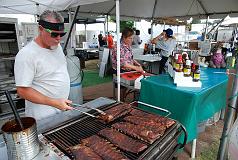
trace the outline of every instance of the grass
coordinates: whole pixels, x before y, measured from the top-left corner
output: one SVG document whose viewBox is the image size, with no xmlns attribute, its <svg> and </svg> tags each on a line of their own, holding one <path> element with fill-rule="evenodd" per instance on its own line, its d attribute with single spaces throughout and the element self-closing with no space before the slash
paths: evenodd
<svg viewBox="0 0 238 160">
<path fill-rule="evenodd" d="M 209 147 L 210 148 L 205 148 L 201 153 L 197 159 L 198 160 L 215 160 L 217 156 L 219 145 L 219 139 L 218 141 L 214 141 Z"/>
<path fill-rule="evenodd" d="M 99 71 L 97 70 L 84 70 L 84 75 L 83 84 L 82 82 L 83 87 L 95 86 L 96 85 L 104 83 L 112 82 L 112 76 L 110 76 L 110 75 L 103 78 L 99 77 Z"/>
</svg>

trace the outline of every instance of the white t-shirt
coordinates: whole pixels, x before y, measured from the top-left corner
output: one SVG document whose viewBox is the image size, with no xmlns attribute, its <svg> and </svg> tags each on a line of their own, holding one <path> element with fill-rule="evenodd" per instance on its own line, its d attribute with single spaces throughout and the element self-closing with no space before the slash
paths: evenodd
<svg viewBox="0 0 238 160">
<path fill-rule="evenodd" d="M 134 35 L 133 40 L 133 41 L 132 45 L 133 43 L 132 47 L 135 48 L 139 48 L 141 41 L 139 35 Z"/>
<path fill-rule="evenodd" d="M 67 66 L 66 59 L 61 46 L 59 44 L 56 49 L 52 50 L 40 47 L 34 40 L 18 52 L 17 56 L 16 56 L 14 69 L 16 86 L 23 87 L 31 87 L 46 96 L 53 98 L 68 98 L 70 89 L 70 82 L 69 75 L 67 70 Z M 25 115 L 33 117 L 37 120 L 40 120 L 46 118 L 62 111 L 53 107 L 40 104 L 36 104 L 26 100 Z"/>
<path fill-rule="evenodd" d="M 161 52 L 160 52 L 162 56 L 167 57 L 169 57 L 172 53 L 172 52 L 174 49 L 176 45 L 176 40 L 172 38 L 169 38 L 169 39 L 165 41 L 165 40 L 162 39 L 157 42 L 157 44 L 156 44 L 159 49 L 161 49 Z"/>
</svg>

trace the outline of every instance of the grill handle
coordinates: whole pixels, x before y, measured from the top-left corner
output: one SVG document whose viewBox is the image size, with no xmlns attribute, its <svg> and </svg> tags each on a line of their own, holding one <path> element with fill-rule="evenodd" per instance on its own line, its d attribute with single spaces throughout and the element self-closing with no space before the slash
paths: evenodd
<svg viewBox="0 0 238 160">
<path fill-rule="evenodd" d="M 169 113 L 164 117 L 168 117 L 171 113 L 170 111 L 156 106 L 149 104 L 139 101 L 135 101 L 129 104 L 131 105 L 135 103 L 142 104 L 142 105 L 150 107 L 164 112 Z"/>
<path fill-rule="evenodd" d="M 185 127 L 180 123 L 181 127 L 182 131 L 183 129 L 184 135 L 184 139 L 183 143 L 180 147 L 180 149 L 185 147 L 186 143 L 187 143 L 187 139 L 188 135 Z"/>
</svg>

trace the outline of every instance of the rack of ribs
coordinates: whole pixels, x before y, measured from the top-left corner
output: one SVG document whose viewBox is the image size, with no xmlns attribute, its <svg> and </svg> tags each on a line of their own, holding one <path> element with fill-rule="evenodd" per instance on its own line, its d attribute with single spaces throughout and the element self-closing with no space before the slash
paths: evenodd
<svg viewBox="0 0 238 160">
<path fill-rule="evenodd" d="M 117 151 L 115 146 L 114 146 L 104 139 L 96 135 L 94 135 L 92 136 L 82 140 L 81 141 L 82 144 L 90 148 L 96 153 L 104 159 L 102 160 L 128 160 L 128 158 L 126 157 L 118 151 Z"/>
<path fill-rule="evenodd" d="M 77 145 L 73 147 L 70 148 L 70 149 L 73 154 L 75 158 L 75 160 L 103 160 L 102 158 L 91 149 L 90 148 L 80 144 L 78 145 Z"/>
<path fill-rule="evenodd" d="M 102 130 L 98 133 L 107 139 L 112 143 L 121 149 L 125 151 L 128 151 L 134 153 L 138 153 L 142 151 L 147 148 L 147 145 L 137 140 L 135 140 L 131 138 L 124 134 L 123 134 L 116 130 L 111 128 L 107 128 Z"/>
<path fill-rule="evenodd" d="M 150 143 L 151 144 L 158 138 L 162 135 L 163 135 L 164 132 L 154 132 L 153 130 L 140 125 L 136 125 L 131 123 L 125 122 L 121 122 L 111 125 L 115 128 L 127 134 L 138 138 Z"/>
<path fill-rule="evenodd" d="M 132 108 L 131 105 L 123 103 L 113 107 L 114 108 L 107 109 L 109 110 L 103 111 L 108 115 L 110 115 L 110 119 L 106 120 L 108 121 L 103 121 L 104 123 L 108 123 L 113 121 L 118 118 L 120 118 L 120 117 L 125 115 L 130 112 Z"/>
<path fill-rule="evenodd" d="M 159 116 L 161 115 L 156 115 L 144 112 L 145 111 L 141 111 L 137 109 L 134 109 L 129 113 L 134 116 L 146 118 L 151 119 L 156 122 L 159 123 L 161 123 L 167 127 L 165 128 L 168 128 L 174 124 L 176 122 L 165 117 Z"/>
<path fill-rule="evenodd" d="M 130 116 L 128 116 L 123 119 L 126 121 L 137 125 L 144 126 L 149 129 L 155 133 L 161 133 L 159 134 L 163 135 L 165 130 L 166 130 L 166 125 L 165 127 L 162 123 L 158 123 L 154 121 L 152 120 L 154 119 L 143 118 L 145 117 Z"/>
</svg>

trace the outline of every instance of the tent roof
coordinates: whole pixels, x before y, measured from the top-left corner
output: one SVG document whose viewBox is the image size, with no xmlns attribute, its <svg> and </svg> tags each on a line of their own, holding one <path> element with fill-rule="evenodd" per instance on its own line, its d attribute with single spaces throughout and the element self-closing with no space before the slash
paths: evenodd
<svg viewBox="0 0 238 160">
<path fill-rule="evenodd" d="M 79 5 L 84 5 L 101 2 L 105 1 L 107 0 L 0 0 L 0 14 L 30 14 L 35 15 L 40 14 L 45 10 L 47 9 L 60 11 L 61 10 L 65 10 L 69 8 L 75 7 Z"/>
<path fill-rule="evenodd" d="M 146 19 L 150 20 L 154 17 L 158 18 L 167 17 L 181 17 L 190 18 L 191 16 L 195 17 L 204 18 L 208 15 L 212 18 L 216 18 L 225 17 L 228 13 L 231 16 L 238 16 L 238 0 L 120 0 L 120 16 L 125 18 Z M 105 15 L 103 14 L 115 15 L 116 10 L 114 1 L 110 0 L 111 1 L 107 1 L 95 4 L 85 5 L 80 7 L 80 13 L 89 14 L 96 15 L 94 14 Z M 155 11 L 153 16 L 153 10 L 155 6 Z"/>
<path fill-rule="evenodd" d="M 120 14 L 122 18 L 146 19 L 151 20 L 153 16 L 157 18 L 168 17 L 181 17 L 190 18 L 191 16 L 195 17 L 204 18 L 208 15 L 212 18 L 216 18 L 225 17 L 228 13 L 231 16 L 238 16 L 238 0 L 120 0 Z M 92 15 L 115 15 L 116 10 L 115 7 L 115 0 L 52 0 L 0 0 L 0 14 L 15 13 L 39 14 L 46 9 L 63 10 L 81 5 L 79 10 L 79 14 L 84 15 L 88 17 Z"/>
</svg>

